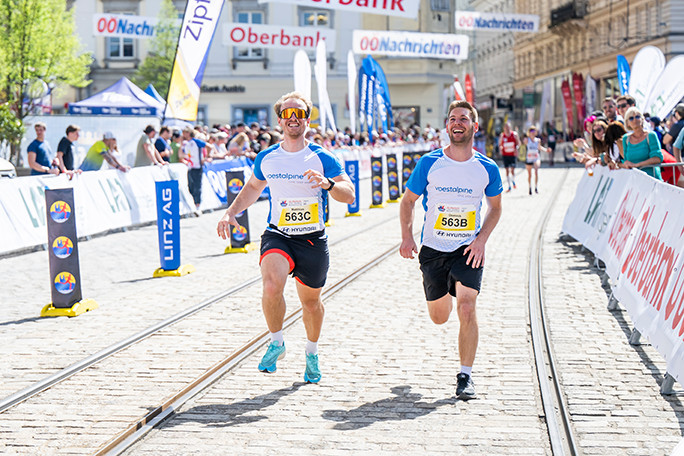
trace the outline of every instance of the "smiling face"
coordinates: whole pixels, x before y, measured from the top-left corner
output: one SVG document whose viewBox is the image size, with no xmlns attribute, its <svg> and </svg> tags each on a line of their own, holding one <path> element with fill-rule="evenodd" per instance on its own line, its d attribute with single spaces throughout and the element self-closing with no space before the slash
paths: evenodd
<svg viewBox="0 0 684 456">
<path fill-rule="evenodd" d="M 303 119 L 297 118 L 295 114 L 291 114 L 290 118 L 284 119 L 278 116 L 278 124 L 283 130 L 283 134 L 292 138 L 303 136 L 309 126 L 310 118 Z M 308 107 L 303 101 L 296 98 L 289 98 L 284 101 L 280 107 L 280 113 L 289 108 L 297 108 L 308 112 Z"/>
<path fill-rule="evenodd" d="M 456 145 L 465 144 L 472 141 L 474 133 L 478 128 L 478 124 L 471 119 L 469 110 L 465 108 L 455 108 L 451 110 L 447 119 L 446 126 L 451 143 Z"/>
</svg>

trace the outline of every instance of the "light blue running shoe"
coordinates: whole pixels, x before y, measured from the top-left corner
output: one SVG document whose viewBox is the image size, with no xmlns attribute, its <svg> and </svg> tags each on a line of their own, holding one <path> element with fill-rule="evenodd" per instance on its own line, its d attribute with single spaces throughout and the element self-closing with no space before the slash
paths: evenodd
<svg viewBox="0 0 684 456">
<path fill-rule="evenodd" d="M 266 352 L 258 366 L 258 369 L 263 372 L 271 373 L 277 371 L 276 362 L 281 359 L 284 358 L 286 350 L 285 349 L 285 344 L 278 341 L 272 341 L 268 346 L 268 348 Z"/>
<path fill-rule="evenodd" d="M 314 354 L 306 353 L 306 367 L 304 375 L 304 381 L 310 383 L 318 383 L 321 379 L 321 375 L 319 367 L 318 358 L 318 354 Z"/>
</svg>

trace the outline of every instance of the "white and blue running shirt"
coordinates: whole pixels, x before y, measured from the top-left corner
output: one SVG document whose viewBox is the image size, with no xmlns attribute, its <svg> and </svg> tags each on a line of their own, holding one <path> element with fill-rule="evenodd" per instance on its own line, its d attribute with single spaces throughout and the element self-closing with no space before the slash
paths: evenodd
<svg viewBox="0 0 684 456">
<path fill-rule="evenodd" d="M 446 156 L 442 149 L 438 149 L 422 157 L 418 162 L 407 183 L 407 188 L 417 195 L 422 195 L 425 215 L 421 238 L 421 244 L 443 252 L 451 252 L 472 242 L 481 228 L 481 213 L 483 196 L 491 197 L 501 194 L 503 189 L 500 175 L 496 162 L 475 151 L 472 158 L 464 162 L 455 161 Z"/>
<path fill-rule="evenodd" d="M 258 154 L 255 160 L 253 172 L 255 177 L 261 180 L 266 180 L 270 189 L 269 200 L 270 205 L 268 223 L 277 227 L 278 231 L 290 235 L 300 235 L 325 230 L 323 198 L 323 189 L 319 187 L 314 188 L 304 175 L 305 170 L 311 169 L 319 172 L 326 177 L 333 178 L 344 173 L 342 166 L 334 155 L 317 144 L 309 143 L 303 150 L 296 152 L 287 152 L 278 144 L 272 146 Z"/>
</svg>

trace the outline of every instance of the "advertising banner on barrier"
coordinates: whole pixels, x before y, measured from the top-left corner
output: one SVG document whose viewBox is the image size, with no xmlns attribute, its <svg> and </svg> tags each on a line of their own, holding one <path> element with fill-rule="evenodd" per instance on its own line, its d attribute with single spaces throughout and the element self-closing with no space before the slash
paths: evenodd
<svg viewBox="0 0 684 456">
<path fill-rule="evenodd" d="M 324 40 L 331 49 L 335 49 L 336 32 L 330 29 L 315 27 L 295 27 L 238 23 L 229 23 L 223 25 L 223 35 L 222 44 L 230 46 L 252 47 L 295 50 L 303 49 L 314 50 L 320 40 Z"/>
<path fill-rule="evenodd" d="M 45 190 L 45 204 L 47 211 L 47 224 L 49 263 L 51 287 L 52 306 L 56 308 L 71 308 L 73 304 L 82 300 L 80 270 L 78 252 L 78 242 L 76 226 L 76 217 L 74 199 L 74 193 L 72 189 Z"/>
<path fill-rule="evenodd" d="M 371 157 L 371 177 L 372 201 L 371 208 L 377 208 L 384 207 L 383 196 L 383 160 L 382 156 L 378 156 L 374 157 Z"/>
<path fill-rule="evenodd" d="M 359 160 L 349 160 L 345 162 L 345 171 L 354 186 L 354 189 L 356 197 L 352 204 L 348 204 L 348 208 L 347 213 L 351 215 L 359 213 L 360 209 L 360 189 L 359 166 Z"/>
<path fill-rule="evenodd" d="M 414 167 L 413 158 L 411 153 L 404 152 L 402 155 L 402 184 L 401 188 L 402 194 L 406 191 L 406 185 L 409 178 L 412 172 Z"/>
<path fill-rule="evenodd" d="M 681 189 L 653 179 L 641 171 L 629 170 L 612 171 L 598 168 L 593 177 L 583 176 L 574 199 L 567 212 L 563 225 L 563 231 L 595 250 L 595 254 L 606 263 L 606 272 L 613 282 L 613 295 L 627 310 L 635 326 L 653 345 L 666 360 L 668 372 L 681 383 L 684 379 L 684 253 L 684 212 L 678 209 L 684 206 L 684 193 Z"/>
<path fill-rule="evenodd" d="M 537 32 L 539 29 L 539 15 L 516 14 L 500 13 L 483 13 L 471 11 L 456 11 L 455 18 L 456 29 L 469 30 L 511 32 Z"/>
<path fill-rule="evenodd" d="M 180 267 L 180 225 L 179 202 L 179 190 L 178 181 L 173 180 L 155 182 L 157 209 L 157 221 L 160 261 L 161 269 L 168 271 L 175 270 Z"/>
<path fill-rule="evenodd" d="M 236 218 L 241 227 L 231 226 L 230 246 L 226 249 L 226 253 L 232 252 L 243 251 L 251 242 L 249 227 L 248 211 L 244 209 Z M 230 206 L 244 186 L 245 182 L 244 172 L 241 170 L 231 170 L 226 172 L 227 188 L 227 204 Z"/>
<path fill-rule="evenodd" d="M 395 153 L 386 154 L 387 170 L 388 191 L 389 195 L 387 202 L 398 202 L 401 195 L 399 184 L 397 157 Z"/>
<path fill-rule="evenodd" d="M 417 18 L 420 1 L 418 0 L 328 0 L 324 3 L 319 0 L 257 0 L 261 3 L 275 2 L 295 4 L 303 7 L 314 8 L 321 8 L 362 13 L 366 13 L 377 14 L 387 16 L 397 16 L 409 18 Z"/>
<path fill-rule="evenodd" d="M 137 39 L 152 38 L 156 35 L 158 20 L 156 17 L 149 17 L 119 14 L 95 14 L 93 17 L 93 36 L 120 37 Z M 178 21 L 179 26 L 181 21 Z"/>
<path fill-rule="evenodd" d="M 365 30 L 353 30 L 352 46 L 353 52 L 357 54 L 372 54 L 407 57 L 449 59 L 466 59 L 468 55 L 468 49 L 469 37 L 465 35 L 385 31 Z"/>
</svg>

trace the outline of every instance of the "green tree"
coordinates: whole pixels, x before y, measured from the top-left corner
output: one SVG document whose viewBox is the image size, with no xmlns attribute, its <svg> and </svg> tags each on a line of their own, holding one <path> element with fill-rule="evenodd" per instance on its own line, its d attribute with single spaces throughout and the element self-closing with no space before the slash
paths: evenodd
<svg viewBox="0 0 684 456">
<path fill-rule="evenodd" d="M 170 0 L 164 0 L 158 16 L 159 20 L 154 38 L 150 41 L 150 51 L 131 79 L 140 87 L 145 88 L 148 84 L 152 84 L 162 97 L 166 100 L 174 60 L 176 52 L 177 43 L 181 25 L 178 19 L 178 11 Z"/>
<path fill-rule="evenodd" d="M 0 0 L 0 101 L 7 103 L 21 125 L 30 108 L 23 103 L 28 85 L 38 80 L 83 87 L 91 82 L 87 79 L 92 58 L 89 53 L 83 53 L 80 42 L 75 32 L 75 24 L 72 11 L 67 11 L 65 0 Z M 17 164 L 18 158 L 18 141 L 12 147 L 11 161 Z M 0 136 L 11 141 L 12 136 L 11 131 L 0 131 Z"/>
</svg>

